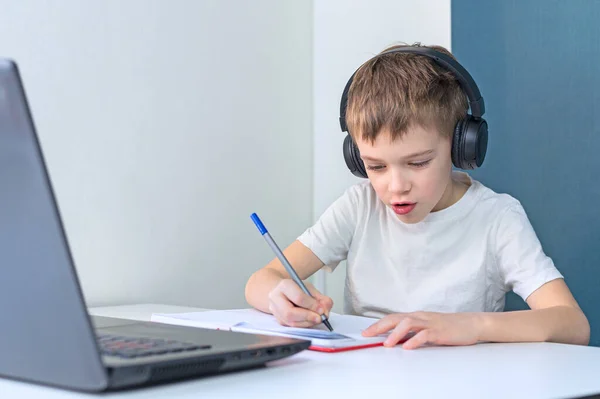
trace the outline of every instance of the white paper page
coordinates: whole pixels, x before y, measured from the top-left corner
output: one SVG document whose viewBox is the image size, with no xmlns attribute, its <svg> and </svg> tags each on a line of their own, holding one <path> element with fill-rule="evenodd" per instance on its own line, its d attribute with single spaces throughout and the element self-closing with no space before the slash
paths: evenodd
<svg viewBox="0 0 600 399">
<path fill-rule="evenodd" d="M 330 313 L 329 320 L 335 332 L 329 332 L 327 328 L 322 324 L 309 328 L 294 328 L 280 325 L 273 316 L 253 309 L 236 309 L 234 310 L 226 310 L 159 315 L 161 319 L 185 320 L 187 325 L 194 325 L 201 327 L 219 326 L 221 327 L 228 326 L 232 328 L 236 326 L 246 329 L 251 329 L 278 332 L 309 338 L 333 339 L 340 335 L 358 340 L 365 340 L 373 338 L 366 338 L 361 335 L 362 331 L 374 323 L 378 319 L 349 315 L 342 315 L 335 313 Z"/>
</svg>

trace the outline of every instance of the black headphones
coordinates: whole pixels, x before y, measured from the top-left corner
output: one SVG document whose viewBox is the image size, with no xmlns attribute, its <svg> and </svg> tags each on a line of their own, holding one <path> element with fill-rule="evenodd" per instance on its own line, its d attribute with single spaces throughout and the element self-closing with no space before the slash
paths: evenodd
<svg viewBox="0 0 600 399">
<path fill-rule="evenodd" d="M 451 156 L 454 166 L 461 169 L 474 169 L 482 165 L 487 151 L 488 133 L 487 123 L 482 117 L 485 111 L 484 101 L 475 82 L 467 70 L 451 57 L 445 54 L 427 47 L 419 47 L 405 46 L 380 53 L 376 57 L 387 54 L 401 52 L 422 55 L 430 58 L 444 68 L 453 73 L 468 98 L 471 114 L 467 114 L 465 118 L 458 121 L 453 134 Z M 367 173 L 359 152 L 358 148 L 348 133 L 343 143 L 343 152 L 346 165 L 355 176 L 367 178 Z M 356 70 L 345 86 L 340 105 L 340 124 L 343 132 L 348 132 L 347 124 L 345 119 L 349 90 L 354 77 Z"/>
</svg>

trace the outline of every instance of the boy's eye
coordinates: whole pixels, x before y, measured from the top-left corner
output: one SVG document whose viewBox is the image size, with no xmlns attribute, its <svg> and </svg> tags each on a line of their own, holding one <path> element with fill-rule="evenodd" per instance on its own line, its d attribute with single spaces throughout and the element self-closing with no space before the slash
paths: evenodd
<svg viewBox="0 0 600 399">
<path fill-rule="evenodd" d="M 367 165 L 367 169 L 373 171 L 378 171 L 383 169 L 385 167 L 382 165 Z"/>
<path fill-rule="evenodd" d="M 423 167 L 425 166 L 431 162 L 431 160 L 427 160 L 425 161 L 417 162 L 413 162 L 409 163 L 410 166 L 417 167 Z"/>
</svg>

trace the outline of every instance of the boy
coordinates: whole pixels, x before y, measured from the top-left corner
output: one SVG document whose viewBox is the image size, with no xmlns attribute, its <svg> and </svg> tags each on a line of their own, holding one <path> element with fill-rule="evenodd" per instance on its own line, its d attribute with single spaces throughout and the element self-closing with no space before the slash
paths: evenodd
<svg viewBox="0 0 600 399">
<path fill-rule="evenodd" d="M 496 193 L 462 172 L 453 171 L 455 126 L 467 116 L 469 104 L 458 76 L 426 55 L 386 50 L 361 66 L 352 78 L 344 118 L 368 179 L 351 187 L 327 209 L 314 226 L 308 229 L 283 252 L 303 280 L 325 265 L 333 268 L 347 259 L 344 313 L 382 318 L 362 333 L 365 337 L 392 331 L 383 345 L 393 346 L 402 341 L 406 350 L 427 345 L 468 345 L 483 341 L 501 342 L 546 341 L 588 345 L 590 330 L 588 321 L 550 258 L 545 255 L 521 204 L 509 195 Z M 309 327 L 321 322 L 319 315 L 330 311 L 333 301 L 310 286 L 314 299 L 307 295 L 292 281 L 279 261 L 275 259 L 250 277 L 246 287 L 246 297 L 249 304 L 262 311 L 270 313 L 283 325 Z M 514 291 L 527 301 L 531 311 L 503 312 L 505 292 Z M 433 46 L 428 48 L 454 58 L 445 48 Z"/>
</svg>

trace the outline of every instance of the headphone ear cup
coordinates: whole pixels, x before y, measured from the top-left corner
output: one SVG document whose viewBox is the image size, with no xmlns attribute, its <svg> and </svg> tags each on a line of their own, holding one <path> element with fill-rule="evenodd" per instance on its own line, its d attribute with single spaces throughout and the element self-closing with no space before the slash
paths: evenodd
<svg viewBox="0 0 600 399">
<path fill-rule="evenodd" d="M 452 161 L 455 166 L 462 169 L 475 169 L 481 166 L 484 160 L 487 151 L 488 133 L 487 122 L 482 118 L 476 119 L 470 115 L 465 118 L 460 120 L 456 126 L 453 139 L 452 152 Z"/>
<path fill-rule="evenodd" d="M 360 157 L 360 153 L 357 147 L 348 133 L 344 139 L 343 146 L 343 153 L 345 162 L 348 168 L 351 172 L 354 175 L 361 178 L 367 178 L 366 169 L 362 160 Z"/>
<path fill-rule="evenodd" d="M 457 123 L 455 127 L 452 140 L 451 157 L 452 162 L 455 167 L 463 169 L 461 149 L 461 143 L 463 132 L 463 126 L 466 119 L 460 119 Z"/>
<path fill-rule="evenodd" d="M 484 161 L 487 152 L 488 136 L 488 126 L 486 121 L 482 118 L 471 122 L 472 126 L 469 127 L 468 136 L 472 136 L 476 137 L 476 141 L 472 145 L 472 158 L 474 161 L 473 169 L 482 165 Z M 467 156 L 469 156 L 469 152 L 467 152 Z"/>
</svg>

